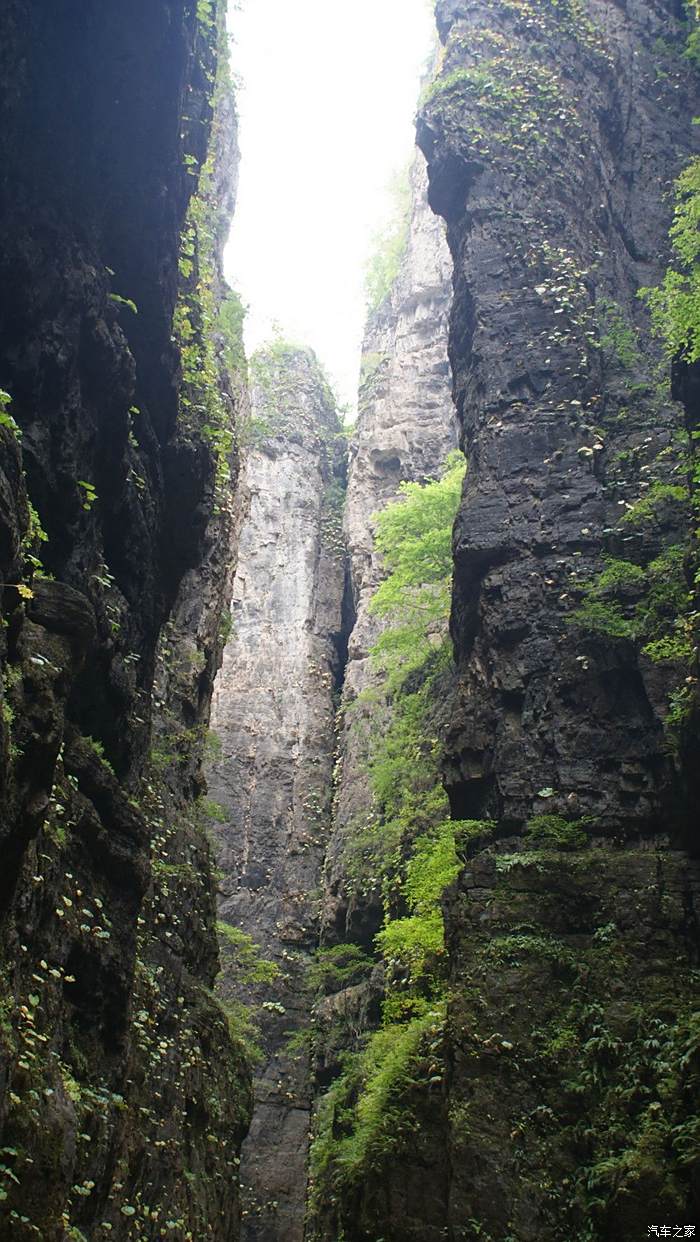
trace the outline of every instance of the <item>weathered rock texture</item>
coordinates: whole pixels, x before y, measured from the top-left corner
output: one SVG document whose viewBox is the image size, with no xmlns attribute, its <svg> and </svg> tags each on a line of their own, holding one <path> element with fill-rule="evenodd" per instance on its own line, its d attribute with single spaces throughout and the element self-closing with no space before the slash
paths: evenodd
<svg viewBox="0 0 700 1242">
<path fill-rule="evenodd" d="M 603 553 L 643 563 L 684 535 L 683 507 L 659 502 L 651 519 L 640 523 L 620 521 L 653 481 L 683 484 L 685 477 L 680 410 L 658 396 L 652 371 L 655 352 L 636 290 L 658 280 L 665 258 L 669 207 L 662 189 L 679 170 L 690 148 L 691 76 L 682 62 L 683 36 L 667 6 L 635 4 L 623 12 L 613 3 L 575 12 L 566 5 L 554 21 L 546 5 L 467 8 L 454 2 L 436 8 L 445 52 L 440 78 L 423 112 L 418 134 L 429 159 L 431 204 L 445 217 L 455 266 L 455 301 L 450 338 L 456 400 L 470 466 L 456 540 L 456 593 L 453 623 L 465 708 L 454 724 L 448 782 L 456 815 L 495 815 L 517 823 L 537 811 L 593 813 L 599 826 L 651 826 L 673 775 L 662 730 L 670 679 L 629 643 L 584 636 L 568 625 L 583 584 L 601 570 Z M 538 801 L 541 788 L 552 788 L 557 797 Z"/>
<path fill-rule="evenodd" d="M 411 170 L 410 217 L 405 251 L 397 278 L 378 308 L 370 315 L 363 344 L 358 421 L 351 445 L 344 527 L 347 542 L 354 621 L 349 637 L 332 838 L 329 847 L 324 891 L 326 935 L 360 940 L 368 945 L 382 918 L 378 895 L 365 893 L 360 901 L 349 883 L 345 858 L 347 842 L 370 811 L 372 800 L 367 771 L 368 725 L 381 717 L 381 703 L 352 707 L 362 691 L 380 687 L 381 677 L 372 669 L 369 651 L 381 631 L 381 621 L 370 613 L 369 605 L 383 574 L 381 557 L 374 547 L 374 515 L 398 496 L 401 481 L 422 482 L 439 477 L 449 452 L 458 446 L 447 350 L 447 333 L 451 296 L 451 264 L 442 224 L 428 207 L 425 162 L 419 151 Z"/>
<path fill-rule="evenodd" d="M 2 170 L 0 218 L 0 383 L 13 400 L 0 432 L 0 541 L 3 629 L 0 939 L 3 996 L 0 1023 L 0 1122 L 4 1152 L 0 1197 L 0 1235 L 4 1238 L 234 1238 L 238 1230 L 236 1155 L 248 1108 L 248 1079 L 241 1053 L 231 1045 L 225 1016 L 209 993 L 218 966 L 207 842 L 197 823 L 196 800 L 202 789 L 199 760 L 230 582 L 226 427 L 238 398 L 218 391 L 211 286 L 218 281 L 216 251 L 231 198 L 230 179 L 214 169 L 235 147 L 223 98 L 213 131 L 212 85 L 218 61 L 216 6 L 181 3 L 53 5 L 18 0 L 4 7 L 0 21 Z M 206 371 L 205 383 L 181 385 L 182 369 Z M 181 247 L 188 206 L 197 218 Z M 221 423 L 212 436 L 208 415 L 215 406 Z M 176 299 L 183 313 L 173 331 Z"/>
<path fill-rule="evenodd" d="M 250 1242 L 297 1242 L 303 1235 L 310 1100 L 307 1048 L 311 998 L 305 976 L 318 938 L 319 880 L 329 826 L 335 735 L 336 688 L 342 675 L 342 617 L 345 571 L 341 526 L 347 447 L 330 393 L 312 354 L 277 345 L 253 359 L 251 438 L 244 470 L 249 509 L 243 520 L 232 610 L 232 630 L 216 686 L 212 721 L 221 749 L 209 772 L 209 788 L 217 806 L 222 920 L 247 932 L 282 972 L 272 986 L 237 987 L 235 973 L 223 971 L 223 994 L 255 1005 L 261 1030 L 262 1056 L 255 1083 L 255 1110 L 243 1157 L 244 1237 Z"/>
<path fill-rule="evenodd" d="M 438 0 L 436 18 L 445 53 L 436 82 L 427 90 L 417 132 L 428 162 L 431 205 L 445 220 L 455 273 L 449 344 L 457 411 L 469 467 L 456 528 L 452 626 L 459 700 L 447 727 L 445 777 L 453 818 L 461 821 L 464 868 L 443 899 L 449 972 L 446 1024 L 401 1065 L 399 1043 L 382 1064 L 381 1101 L 392 1120 L 392 1134 L 365 1123 L 362 1144 L 345 1142 L 352 1174 L 333 1173 L 332 1145 L 362 1112 L 355 1098 L 342 1097 L 343 1115 L 328 1113 L 321 1154 L 315 1239 L 398 1242 L 559 1242 L 633 1242 L 655 1222 L 692 1223 L 697 1215 L 697 1110 L 700 1084 L 697 1035 L 698 867 L 683 846 L 697 850 L 697 822 L 674 736 L 673 717 L 689 669 L 686 650 L 645 651 L 652 612 L 663 640 L 672 637 L 687 585 L 670 586 L 688 537 L 687 448 L 682 413 L 655 371 L 656 350 L 637 290 L 657 282 L 665 267 L 670 208 L 666 191 L 692 149 L 698 85 L 683 57 L 685 31 L 672 4 L 551 4 L 546 0 L 509 0 L 496 4 Z M 689 423 L 694 427 L 694 397 L 685 391 Z"/>
<path fill-rule="evenodd" d="M 358 424 L 351 445 L 345 524 L 354 614 L 343 690 L 332 832 L 324 873 L 322 954 L 349 944 L 351 955 L 321 970 L 314 1014 L 314 1070 L 318 1099 L 341 1071 L 344 1053 L 357 1052 L 380 1025 L 385 974 L 381 962 L 372 963 L 374 937 L 383 922 L 384 910 L 378 870 L 364 854 L 367 828 L 382 816 L 375 803 L 369 768 L 374 742 L 392 722 L 395 706 L 384 690 L 384 677 L 369 655 L 385 624 L 370 609 L 372 598 L 386 571 L 375 545 L 375 515 L 398 496 L 401 482 L 426 482 L 440 477 L 448 454 L 458 446 L 447 349 L 448 320 L 451 301 L 451 266 L 443 226 L 428 209 L 425 161 L 418 152 L 411 173 L 411 209 L 405 251 L 396 280 L 368 321 L 363 348 Z M 355 1194 L 346 1204 L 314 1158 L 314 1175 L 308 1220 L 309 1238 L 344 1237 L 346 1228 L 361 1230 L 356 1236 L 379 1236 L 388 1225 L 373 1216 L 373 1206 L 365 1212 Z M 435 1199 L 440 1175 L 433 1160 L 428 1162 L 436 1176 L 428 1187 L 423 1157 L 441 1128 L 429 1104 L 411 1126 L 416 1141 L 410 1158 L 407 1152 L 401 1179 L 415 1186 L 394 1203 L 396 1236 L 411 1237 L 409 1197 Z M 323 1141 L 325 1101 L 316 1120 L 316 1144 Z M 340 1139 L 342 1126 L 329 1128 Z"/>
<path fill-rule="evenodd" d="M 684 36 L 671 5 L 590 6 L 464 5 L 457 0 L 436 6 L 445 57 L 438 86 L 425 105 L 418 135 L 428 158 L 432 206 L 446 218 L 456 277 L 449 349 L 469 471 L 455 538 L 455 594 L 452 624 L 462 703 L 448 735 L 447 787 L 456 817 L 493 818 L 501 835 L 537 816 L 557 814 L 558 850 L 541 820 L 524 856 L 506 839 L 475 856 L 445 907 L 454 996 L 447 1025 L 448 1191 L 446 1222 L 453 1238 L 638 1238 L 651 1208 L 679 1222 L 696 1214 L 687 1156 L 688 1118 L 697 1098 L 690 1005 L 697 940 L 697 876 L 686 855 L 669 851 L 667 833 L 689 837 L 694 810 L 677 797 L 678 778 L 664 725 L 671 695 L 687 671 L 679 661 L 653 662 L 634 641 L 571 617 L 609 555 L 644 567 L 685 538 L 682 419 L 653 383 L 654 348 L 636 290 L 659 279 L 664 263 L 669 208 L 663 190 L 689 153 L 694 83 L 681 58 Z M 587 848 L 561 824 L 586 815 Z"/>
</svg>

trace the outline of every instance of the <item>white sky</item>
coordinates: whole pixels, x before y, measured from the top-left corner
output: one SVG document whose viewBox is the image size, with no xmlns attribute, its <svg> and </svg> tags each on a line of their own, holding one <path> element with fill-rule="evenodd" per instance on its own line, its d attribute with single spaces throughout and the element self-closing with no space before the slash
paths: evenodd
<svg viewBox="0 0 700 1242">
<path fill-rule="evenodd" d="M 419 81 L 434 40 L 434 21 L 429 0 L 244 0 L 231 2 L 230 11 L 233 69 L 239 83 L 241 167 L 238 205 L 225 258 L 225 275 L 247 305 L 246 346 L 249 353 L 271 335 L 275 321 L 285 337 L 315 349 L 343 403 L 355 404 L 360 344 L 365 315 L 364 270 L 373 237 L 391 214 L 389 187 L 393 174 L 411 159 Z"/>
</svg>

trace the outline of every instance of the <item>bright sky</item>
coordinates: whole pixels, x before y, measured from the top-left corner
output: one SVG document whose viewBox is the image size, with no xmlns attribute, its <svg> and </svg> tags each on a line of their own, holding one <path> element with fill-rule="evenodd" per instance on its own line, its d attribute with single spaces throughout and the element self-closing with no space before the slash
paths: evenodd
<svg viewBox="0 0 700 1242">
<path fill-rule="evenodd" d="M 342 403 L 355 404 L 360 345 L 365 315 L 364 272 L 373 237 L 391 214 L 389 187 L 393 175 L 411 159 L 419 81 L 435 38 L 431 3 L 426 0 L 240 0 L 230 3 L 233 66 L 239 85 L 241 166 L 238 206 L 225 259 L 225 274 L 249 307 L 245 344 L 249 353 L 270 336 L 276 322 L 285 338 L 313 347 L 326 369 Z"/>
</svg>

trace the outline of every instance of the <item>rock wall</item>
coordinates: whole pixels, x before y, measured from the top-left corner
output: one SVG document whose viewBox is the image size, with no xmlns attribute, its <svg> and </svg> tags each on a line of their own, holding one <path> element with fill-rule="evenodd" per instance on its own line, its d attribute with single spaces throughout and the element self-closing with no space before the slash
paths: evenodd
<svg viewBox="0 0 700 1242">
<path fill-rule="evenodd" d="M 381 631 L 381 621 L 369 611 L 370 601 L 383 575 L 381 557 L 374 547 L 374 515 L 398 495 L 401 481 L 422 482 L 439 476 L 449 452 L 457 447 L 457 429 L 451 395 L 451 377 L 447 355 L 447 331 L 451 297 L 451 264 L 443 227 L 428 207 L 425 161 L 418 151 L 410 175 L 410 215 L 406 244 L 397 278 L 381 303 L 369 317 L 362 350 L 358 421 L 351 445 L 344 527 L 348 553 L 354 617 L 348 646 L 333 825 L 326 866 L 324 921 L 327 935 L 369 944 L 382 919 L 378 894 L 364 893 L 361 897 L 349 887 L 344 848 L 355 824 L 369 813 L 372 799 L 366 770 L 368 714 L 379 715 L 382 707 L 376 701 L 370 708 L 354 706 L 359 695 L 382 682 L 370 665 L 369 650 Z"/>
<path fill-rule="evenodd" d="M 308 1063 L 311 996 L 306 975 L 318 937 L 319 882 L 329 824 L 335 740 L 336 691 L 342 677 L 342 621 L 345 568 L 341 527 L 346 465 L 346 444 L 330 393 L 312 354 L 277 345 L 253 358 L 251 441 L 245 455 L 244 484 L 250 498 L 243 518 L 231 616 L 232 626 L 216 688 L 211 721 L 221 750 L 211 764 L 208 778 L 219 843 L 221 921 L 243 930 L 282 973 L 270 984 L 243 982 L 235 969 L 224 970 L 223 995 L 256 1007 L 262 1051 L 255 1078 L 255 1105 L 250 1133 L 243 1150 L 244 1236 L 249 1242 L 295 1242 L 303 1237 L 310 1099 Z"/>
<path fill-rule="evenodd" d="M 499 14 L 449 3 L 436 9 L 445 51 L 441 73 L 424 108 L 418 134 L 429 161 L 432 206 L 445 217 L 455 266 L 456 295 L 450 337 L 456 401 L 470 467 L 455 548 L 457 570 L 454 630 L 465 704 L 464 718 L 455 720 L 448 782 L 455 814 L 501 817 L 514 824 L 537 812 L 592 814 L 599 825 L 650 827 L 673 778 L 662 726 L 676 670 L 653 662 L 631 644 L 569 624 L 586 583 L 601 571 L 603 555 L 643 565 L 684 537 L 685 509 L 665 488 L 686 483 L 682 419 L 654 372 L 655 349 L 637 289 L 656 282 L 664 264 L 669 215 L 662 188 L 677 174 L 694 140 L 685 119 L 692 110 L 693 74 L 682 61 L 683 32 L 665 6 L 600 6 L 579 14 L 566 7 L 548 32 L 544 8 L 511 6 Z M 629 512 L 645 494 L 652 495 L 652 516 Z M 543 801 L 537 791 L 552 788 L 557 795 Z"/>
<path fill-rule="evenodd" d="M 0 312 L 0 384 L 4 392 L 0 447 L 2 626 L 2 804 L 0 1116 L 4 1154 L 0 1187 L 0 1235 L 10 1238 L 235 1238 L 238 1232 L 237 1152 L 249 1109 L 248 1069 L 210 992 L 218 966 L 209 852 L 199 820 L 200 760 L 213 678 L 221 650 L 220 619 L 230 591 L 231 421 L 241 396 L 217 365 L 224 338 L 217 333 L 218 250 L 231 206 L 235 133 L 223 66 L 223 10 L 186 3 L 51 5 L 15 0 L 0 17 L 2 169 L 0 272 L 6 294 Z"/>
<path fill-rule="evenodd" d="M 694 811 L 682 797 L 673 729 L 674 703 L 689 669 L 683 644 L 668 643 L 686 589 L 682 571 L 671 603 L 672 563 L 682 564 L 687 528 L 687 469 L 682 418 L 654 368 L 655 348 L 637 289 L 656 282 L 664 266 L 669 206 L 663 191 L 690 153 L 697 84 L 682 57 L 685 33 L 672 6 L 639 4 L 550 8 L 544 5 L 466 6 L 456 1 L 436 5 L 445 60 L 418 127 L 428 160 L 431 203 L 445 217 L 456 274 L 450 345 L 457 407 L 470 466 L 455 534 L 455 589 L 452 626 L 462 702 L 450 725 L 445 776 L 454 816 L 488 821 L 495 838 L 476 840 L 445 908 L 453 990 L 446 1031 L 449 1180 L 447 1219 L 452 1237 L 636 1239 L 656 1213 L 687 1222 L 697 1212 L 686 1146 L 697 1087 L 693 1069 L 692 968 L 697 956 L 697 866 L 677 846 L 695 844 Z M 654 648 L 650 616 L 661 576 L 667 592 L 656 632 L 667 645 Z"/>
<path fill-rule="evenodd" d="M 384 965 L 375 950 L 374 939 L 384 920 L 385 898 L 377 860 L 366 857 L 367 830 L 382 821 L 383 809 L 376 805 L 370 772 L 373 742 L 389 728 L 398 707 L 370 653 L 385 624 L 371 609 L 372 599 L 387 570 L 375 545 L 376 515 L 399 496 L 401 482 L 425 483 L 440 477 L 447 457 L 458 445 L 447 350 L 447 332 L 452 293 L 451 265 L 442 223 L 428 209 L 425 161 L 418 151 L 410 175 L 410 215 L 405 249 L 397 277 L 380 305 L 369 316 L 363 345 L 358 422 L 351 444 L 345 526 L 354 613 L 340 713 L 332 827 L 324 870 L 323 913 L 314 1015 L 315 1135 L 306 1237 L 313 1240 L 350 1236 L 392 1236 L 427 1240 L 425 1212 L 419 1211 L 415 1235 L 411 1218 L 416 1215 L 402 1192 L 394 1198 L 389 1178 L 387 1188 L 389 1225 L 373 1204 L 364 1211 L 360 1192 L 344 1196 L 318 1154 L 327 1142 L 331 1149 L 344 1133 L 343 1119 L 328 1122 L 329 1088 L 339 1078 L 346 1054 L 357 1054 L 382 1024 L 382 1003 L 385 998 Z M 418 1120 L 411 1118 L 413 1151 L 406 1154 L 399 1179 L 435 1204 L 440 1197 L 440 1171 L 429 1159 L 430 1175 L 426 1176 L 425 1153 L 440 1131 L 441 1119 L 431 1114 L 430 1100 Z M 344 1102 L 346 1118 L 359 1098 L 356 1094 Z M 442 682 L 448 695 L 450 674 Z"/>
<path fill-rule="evenodd" d="M 411 1028 L 387 1021 L 371 1062 L 358 1056 L 321 1105 L 313 1218 L 313 1242 L 485 1239 L 489 1242 L 633 1242 L 658 1219 L 682 1226 L 696 1217 L 697 1019 L 693 1012 L 698 945 L 697 829 L 687 757 L 696 752 L 678 729 L 687 681 L 694 673 L 688 593 L 688 441 L 681 408 L 674 403 L 638 290 L 659 280 L 666 264 L 670 204 L 666 191 L 693 149 L 698 82 L 683 54 L 687 31 L 672 4 L 506 2 L 496 6 L 439 0 L 436 9 L 443 54 L 436 79 L 425 91 L 417 133 L 428 163 L 430 205 L 445 219 L 455 275 L 448 343 L 461 440 L 469 465 L 454 537 L 455 569 L 451 626 L 457 679 L 456 705 L 446 698 L 444 773 L 461 870 L 442 898 L 448 975 L 445 1020 Z M 338 1074 L 338 1051 L 329 1036 L 341 1010 L 357 1041 L 380 1022 L 381 970 L 321 1002 L 321 1073 Z M 337 831 L 330 859 L 329 929 L 370 944 L 382 910 L 339 902 L 344 841 Z M 694 427 L 692 375 L 683 394 Z"/>
</svg>

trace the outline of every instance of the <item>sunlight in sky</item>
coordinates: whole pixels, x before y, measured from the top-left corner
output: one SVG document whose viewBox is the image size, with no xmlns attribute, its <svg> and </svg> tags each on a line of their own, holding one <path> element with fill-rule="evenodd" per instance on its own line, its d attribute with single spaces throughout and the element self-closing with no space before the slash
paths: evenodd
<svg viewBox="0 0 700 1242">
<path fill-rule="evenodd" d="M 365 316 L 364 272 L 373 236 L 391 215 L 390 184 L 394 173 L 410 161 L 414 139 L 414 119 L 420 79 L 435 39 L 431 7 L 426 0 L 243 0 L 230 6 L 229 21 L 240 122 L 241 167 L 238 205 L 225 260 L 226 277 L 247 304 L 246 346 L 249 353 L 271 335 L 275 322 L 285 337 L 315 349 L 342 402 L 355 405 L 361 334 Z"/>
</svg>

